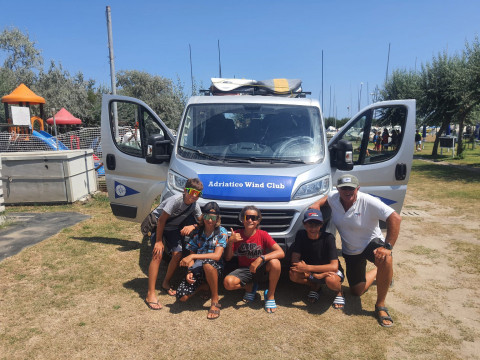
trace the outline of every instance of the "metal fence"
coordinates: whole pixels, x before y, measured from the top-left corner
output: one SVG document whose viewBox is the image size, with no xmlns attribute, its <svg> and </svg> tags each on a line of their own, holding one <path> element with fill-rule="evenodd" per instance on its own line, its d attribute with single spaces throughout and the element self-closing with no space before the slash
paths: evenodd
<svg viewBox="0 0 480 360">
<path fill-rule="evenodd" d="M 67 150 L 88 149 L 92 149 L 95 155 L 100 159 L 102 158 L 101 141 L 101 134 L 99 126 L 98 128 L 85 128 L 60 134 L 56 137 L 44 132 L 39 132 L 35 131 L 31 134 L 17 134 L 13 132 L 0 132 L 0 152 L 23 152 L 46 151 Z"/>
</svg>

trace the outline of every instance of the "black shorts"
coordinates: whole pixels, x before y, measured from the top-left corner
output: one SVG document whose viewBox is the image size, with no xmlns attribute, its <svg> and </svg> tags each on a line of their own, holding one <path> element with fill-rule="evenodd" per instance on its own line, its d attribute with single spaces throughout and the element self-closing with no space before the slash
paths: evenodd
<svg viewBox="0 0 480 360">
<path fill-rule="evenodd" d="M 240 279 L 240 283 L 242 287 L 251 282 L 257 283 L 265 281 L 268 278 L 266 274 L 266 262 L 257 268 L 255 273 L 251 273 L 248 267 L 240 267 L 233 271 L 228 274 L 228 276 L 234 276 Z"/>
<path fill-rule="evenodd" d="M 362 282 L 366 282 L 366 264 L 367 260 L 373 263 L 375 262 L 374 250 L 384 245 L 384 241 L 378 238 L 375 238 L 370 242 L 361 254 L 353 255 L 342 254 L 345 260 L 346 266 L 346 275 L 350 286 L 354 286 Z"/>
</svg>

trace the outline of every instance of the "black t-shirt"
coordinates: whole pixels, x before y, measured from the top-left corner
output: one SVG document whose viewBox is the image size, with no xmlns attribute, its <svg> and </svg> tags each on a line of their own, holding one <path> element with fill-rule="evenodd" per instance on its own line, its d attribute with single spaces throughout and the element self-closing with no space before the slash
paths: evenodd
<svg viewBox="0 0 480 360">
<path fill-rule="evenodd" d="M 295 241 L 292 245 L 292 252 L 299 253 L 304 262 L 309 265 L 323 265 L 330 264 L 331 260 L 338 260 L 337 250 L 336 248 L 335 239 L 333 235 L 327 232 L 321 233 L 319 239 L 315 240 L 309 239 L 305 230 L 299 230 L 296 235 Z M 339 263 L 339 270 L 343 272 L 340 262 Z"/>
</svg>

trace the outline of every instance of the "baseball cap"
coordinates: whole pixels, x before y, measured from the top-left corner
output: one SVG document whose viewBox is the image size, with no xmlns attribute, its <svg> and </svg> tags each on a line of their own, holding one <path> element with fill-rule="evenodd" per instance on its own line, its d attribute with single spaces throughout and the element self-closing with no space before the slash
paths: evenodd
<svg viewBox="0 0 480 360">
<path fill-rule="evenodd" d="M 345 174 L 347 175 L 342 175 L 337 181 L 337 187 L 354 187 L 356 188 L 360 186 L 358 179 L 353 175 Z"/>
<path fill-rule="evenodd" d="M 322 213 L 320 210 L 314 209 L 309 209 L 305 212 L 304 217 L 303 223 L 304 221 L 304 223 L 311 220 L 322 222 L 323 222 L 323 218 Z"/>
<path fill-rule="evenodd" d="M 217 203 L 215 202 L 208 202 L 203 208 L 203 213 L 213 214 L 220 215 L 220 209 Z"/>
</svg>

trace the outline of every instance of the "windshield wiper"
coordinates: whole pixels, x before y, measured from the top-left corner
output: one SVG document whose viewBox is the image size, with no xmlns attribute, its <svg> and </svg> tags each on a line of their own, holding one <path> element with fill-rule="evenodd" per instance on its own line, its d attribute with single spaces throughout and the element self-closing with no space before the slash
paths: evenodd
<svg viewBox="0 0 480 360">
<path fill-rule="evenodd" d="M 225 160 L 224 158 L 209 154 L 205 153 L 198 149 L 195 149 L 183 146 L 180 145 L 179 148 L 190 151 L 205 157 L 210 159 L 223 161 Z"/>
<path fill-rule="evenodd" d="M 294 159 L 271 158 L 262 157 L 250 157 L 249 160 L 253 162 L 269 162 L 273 164 L 274 163 L 280 163 L 299 164 L 305 164 L 305 161 L 301 160 L 300 158 Z"/>
</svg>

